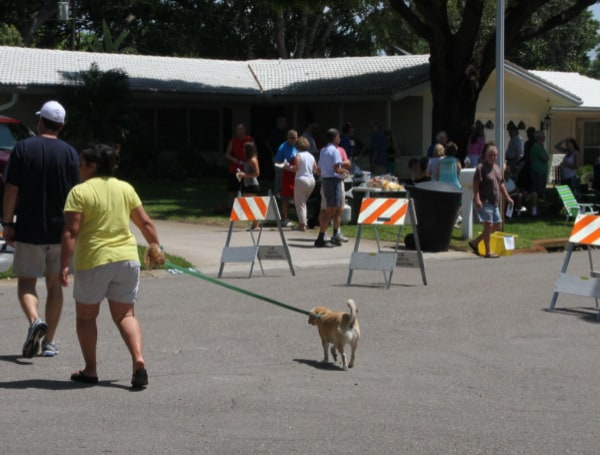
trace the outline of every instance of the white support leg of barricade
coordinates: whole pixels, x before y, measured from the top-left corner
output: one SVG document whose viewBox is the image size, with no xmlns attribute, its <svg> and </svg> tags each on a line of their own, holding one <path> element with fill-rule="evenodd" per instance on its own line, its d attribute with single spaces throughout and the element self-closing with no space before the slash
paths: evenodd
<svg viewBox="0 0 600 455">
<path fill-rule="evenodd" d="M 222 253 L 218 277 L 221 278 L 226 263 L 236 262 L 241 263 L 247 262 L 251 264 L 248 279 L 252 276 L 254 265 L 257 259 L 264 277 L 264 270 L 262 262 L 263 256 L 263 247 L 269 253 L 265 254 L 265 259 L 287 259 L 291 274 L 295 276 L 295 271 L 292 263 L 290 251 L 282 229 L 279 211 L 274 196 L 270 195 L 266 197 L 239 197 L 235 200 L 231 215 L 231 220 L 225 246 Z M 235 221 L 266 221 L 275 220 L 281 239 L 282 245 L 267 246 L 259 245 L 263 231 L 263 225 L 261 224 L 257 239 L 254 238 L 254 233 L 250 231 L 252 246 L 230 246 Z M 281 248 L 283 254 L 278 253 Z"/>
<path fill-rule="evenodd" d="M 282 229 L 281 220 L 280 216 L 278 216 L 276 221 L 281 240 L 285 254 L 287 259 L 290 272 L 295 277 L 295 271 L 292 262 L 288 244 Z M 275 204 L 275 200 L 272 195 L 273 201 Z"/>
<path fill-rule="evenodd" d="M 386 286 L 389 290 L 394 271 L 397 266 L 406 267 L 413 267 L 412 259 L 407 260 L 404 252 L 400 260 L 399 244 L 406 214 L 409 214 L 413 227 L 418 264 L 421 270 L 422 278 L 425 285 L 427 284 L 420 244 L 416 227 L 416 213 L 411 199 L 398 199 L 394 200 L 383 198 L 367 198 L 363 200 L 355 244 L 350 261 L 347 285 L 351 284 L 354 270 L 382 270 Z M 377 228 L 379 224 L 395 225 L 399 226 L 395 247 L 393 252 L 382 251 Z M 373 225 L 377 248 L 377 252 L 358 252 L 364 223 Z"/>
<path fill-rule="evenodd" d="M 577 216 L 572 229 L 564 262 L 555 284 L 554 293 L 548 311 L 554 310 L 559 292 L 586 297 L 594 297 L 597 314 L 597 318 L 600 319 L 600 312 L 598 309 L 598 300 L 600 297 L 600 271 L 595 271 L 592 256 L 592 247 L 596 247 L 600 246 L 600 216 L 592 214 L 585 214 Z M 569 275 L 567 271 L 574 249 L 578 245 L 587 246 L 588 259 L 590 271 L 589 276 L 573 275 Z"/>
<path fill-rule="evenodd" d="M 590 276 L 577 276 L 567 274 L 567 270 L 575 244 L 569 243 L 565 259 L 555 285 L 555 290 L 548 310 L 553 312 L 559 292 L 575 295 L 594 298 L 597 315 L 597 319 L 600 319 L 600 313 L 598 299 L 600 296 L 600 272 L 594 270 L 593 260 L 590 247 L 587 248 L 590 271 Z"/>
<path fill-rule="evenodd" d="M 459 178 L 462 188 L 463 193 L 462 198 L 462 235 L 463 239 L 467 239 L 473 237 L 473 179 L 475 172 L 475 168 L 469 168 L 465 169 L 462 169 L 460 173 Z"/>
<path fill-rule="evenodd" d="M 264 271 L 260 257 L 258 256 L 260 237 L 262 230 L 262 225 L 257 239 L 255 240 L 251 232 L 251 235 L 253 246 L 241 246 L 231 247 L 230 245 L 234 224 L 232 220 L 229 229 L 226 244 L 222 252 L 221 261 L 218 276 L 220 279 L 221 277 L 226 263 L 245 263 L 243 262 L 251 263 L 248 278 L 252 276 L 254 265 L 257 260 L 258 260 L 262 275 L 264 276 Z"/>
</svg>

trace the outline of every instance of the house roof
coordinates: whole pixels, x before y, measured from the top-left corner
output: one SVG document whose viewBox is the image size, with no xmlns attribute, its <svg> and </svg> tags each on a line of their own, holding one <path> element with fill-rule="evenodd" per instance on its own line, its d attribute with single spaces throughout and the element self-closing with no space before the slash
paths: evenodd
<svg viewBox="0 0 600 455">
<path fill-rule="evenodd" d="M 390 96 L 429 80 L 428 56 L 354 57 L 320 59 L 231 61 L 221 60 L 79 52 L 0 46 L 0 86 L 20 91 L 68 84 L 73 76 L 79 72 L 88 70 L 95 61 L 101 70 L 120 69 L 126 72 L 133 91 L 150 92 L 268 96 Z"/>
<path fill-rule="evenodd" d="M 193 92 L 239 94 L 257 94 L 257 85 L 245 62 L 217 60 L 194 59 L 117 54 L 77 52 L 13 47 L 0 47 L 0 85 L 26 90 L 30 88 L 63 85 L 69 83 L 69 78 L 79 72 L 89 70 L 91 64 L 96 62 L 101 70 L 122 69 L 128 74 L 132 90 L 137 91 L 193 93 Z"/>
<path fill-rule="evenodd" d="M 577 110 L 600 110 L 600 80 L 595 79 L 573 72 L 541 71 L 534 70 L 530 72 L 538 77 L 564 89 L 574 94 L 581 99 L 581 105 L 577 107 Z"/>
<path fill-rule="evenodd" d="M 91 64 L 96 62 L 101 70 L 120 69 L 126 72 L 129 78 L 132 90 L 144 92 L 188 93 L 269 96 L 335 96 L 351 94 L 355 96 L 388 96 L 429 80 L 428 56 L 361 57 L 291 60 L 259 60 L 237 61 L 82 52 L 0 46 L 0 86 L 23 91 L 33 88 L 68 84 L 70 78 L 79 72 L 89 70 Z"/>
<path fill-rule="evenodd" d="M 352 99 L 398 99 L 420 88 L 429 81 L 429 55 L 416 55 L 306 59 L 230 61 L 222 60 L 81 52 L 0 46 L 0 91 L 23 92 L 70 84 L 73 76 L 82 71 L 87 71 L 95 61 L 101 70 L 120 69 L 127 73 L 132 91 L 137 92 L 208 96 L 244 96 L 272 98 L 285 97 L 319 98 Z M 507 61 L 506 69 L 538 89 L 552 94 L 564 106 L 574 107 L 579 105 L 600 107 L 600 82 L 574 73 L 528 71 Z"/>
<path fill-rule="evenodd" d="M 353 57 L 313 59 L 265 60 L 255 60 L 248 63 L 261 85 L 265 93 L 271 96 L 349 96 L 372 96 L 382 95 L 388 97 L 429 80 L 429 55 L 410 55 L 409 56 Z"/>
<path fill-rule="evenodd" d="M 506 61 L 505 64 L 505 71 L 518 76 L 521 80 L 537 90 L 542 90 L 547 93 L 552 102 L 556 106 L 578 107 L 582 104 L 582 100 L 577 93 L 567 89 L 564 85 L 557 84 L 551 80 L 542 77 L 535 71 L 527 70 L 511 62 Z"/>
</svg>

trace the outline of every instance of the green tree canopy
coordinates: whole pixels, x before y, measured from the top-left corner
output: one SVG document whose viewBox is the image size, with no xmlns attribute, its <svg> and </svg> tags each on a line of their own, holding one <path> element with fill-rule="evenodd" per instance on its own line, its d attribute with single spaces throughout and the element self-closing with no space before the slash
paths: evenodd
<svg viewBox="0 0 600 455">
<path fill-rule="evenodd" d="M 25 46 L 70 49 L 73 36 L 76 50 L 95 50 L 98 43 L 89 44 L 108 36 L 102 23 L 106 24 L 111 37 L 125 37 L 119 48 L 135 48 L 140 54 L 236 59 L 269 58 L 296 58 L 359 55 L 374 55 L 379 51 L 396 54 L 399 49 L 426 51 L 422 41 L 380 1 L 368 0 L 305 0 L 293 2 L 280 0 L 70 0 L 72 20 L 58 21 L 56 2 L 39 0 L 3 0 L 0 4 L 0 16 L 20 31 Z"/>
<path fill-rule="evenodd" d="M 131 120 L 131 94 L 128 75 L 122 70 L 101 71 L 96 63 L 93 63 L 89 70 L 80 72 L 72 76 L 73 85 L 65 88 L 64 98 L 69 115 L 69 119 L 65 127 L 64 137 L 78 148 L 88 143 L 100 142 L 109 144 L 119 142 L 125 132 L 130 128 Z"/>
<path fill-rule="evenodd" d="M 528 69 L 543 69 L 560 71 L 585 73 L 589 70 L 590 64 L 589 51 L 596 48 L 600 42 L 598 31 L 600 23 L 594 19 L 592 14 L 589 10 L 585 10 L 578 16 L 566 23 L 557 26 L 543 35 L 525 42 L 506 53 L 506 58 Z M 548 19 L 553 10 L 552 8 L 546 8 L 532 14 L 532 22 L 539 23 Z"/>
<path fill-rule="evenodd" d="M 103 29 L 103 33 L 101 37 L 91 34 L 87 35 L 88 39 L 83 42 L 81 46 L 86 50 L 102 53 L 111 53 L 134 54 L 137 52 L 133 47 L 123 47 L 123 43 L 129 34 L 129 31 L 123 31 L 120 35 L 113 39 L 112 33 L 111 33 L 107 23 L 103 19 L 102 23 Z"/>
<path fill-rule="evenodd" d="M 0 23 L 0 45 L 7 46 L 23 46 L 23 39 L 20 33 L 14 25 L 10 25 L 5 23 Z"/>
</svg>

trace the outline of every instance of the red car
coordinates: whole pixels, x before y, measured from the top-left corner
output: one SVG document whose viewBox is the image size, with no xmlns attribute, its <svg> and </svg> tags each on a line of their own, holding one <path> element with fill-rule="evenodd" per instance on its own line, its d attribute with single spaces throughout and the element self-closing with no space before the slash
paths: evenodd
<svg viewBox="0 0 600 455">
<path fill-rule="evenodd" d="M 10 154 L 14 147 L 16 142 L 31 136 L 34 136 L 34 133 L 22 123 L 18 120 L 0 115 L 0 196 L 3 196 L 4 180 L 4 174 Z M 2 202 L 0 198 L 0 207 Z"/>
</svg>

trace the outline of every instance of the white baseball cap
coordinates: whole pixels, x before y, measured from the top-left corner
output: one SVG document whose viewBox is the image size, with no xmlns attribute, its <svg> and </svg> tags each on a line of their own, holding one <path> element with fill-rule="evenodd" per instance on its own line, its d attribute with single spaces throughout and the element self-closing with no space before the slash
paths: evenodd
<svg viewBox="0 0 600 455">
<path fill-rule="evenodd" d="M 61 123 L 61 124 L 65 122 L 66 112 L 62 105 L 56 101 L 47 101 L 42 107 L 36 114 L 44 118 L 57 123 Z"/>
</svg>

